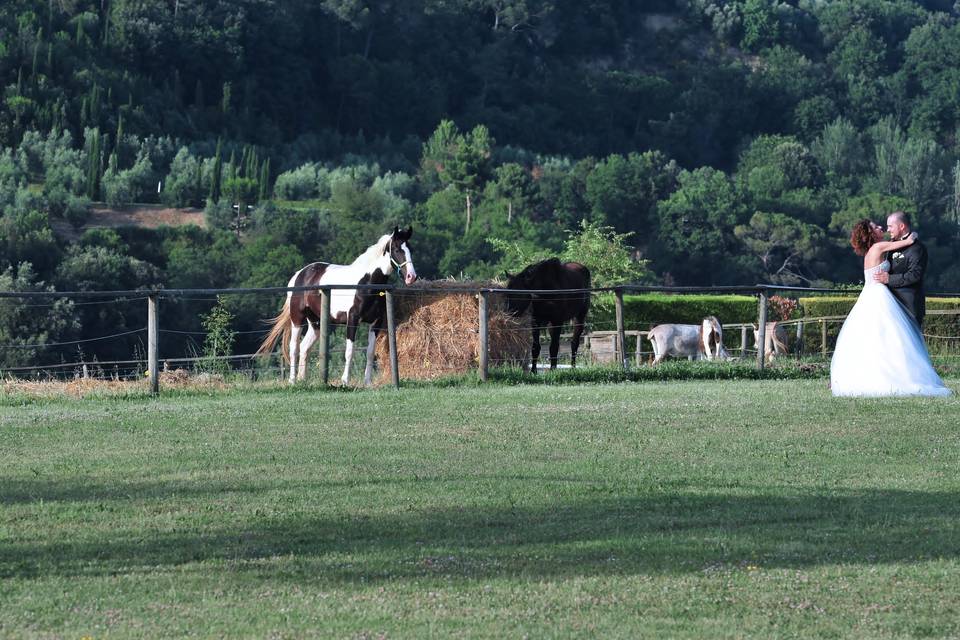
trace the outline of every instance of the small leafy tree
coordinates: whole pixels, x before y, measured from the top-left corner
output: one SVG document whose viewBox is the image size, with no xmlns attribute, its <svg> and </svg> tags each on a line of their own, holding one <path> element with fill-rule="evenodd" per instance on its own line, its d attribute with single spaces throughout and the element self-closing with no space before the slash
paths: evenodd
<svg viewBox="0 0 960 640">
<path fill-rule="evenodd" d="M 591 287 L 604 287 L 630 283 L 651 282 L 654 278 L 647 266 L 647 261 L 636 259 L 626 241 L 633 233 L 619 234 L 611 227 L 583 220 L 576 231 L 569 230 L 560 256 L 561 260 L 580 262 L 591 270 Z M 499 238 L 490 238 L 487 242 L 504 255 L 499 264 L 500 268 L 511 272 L 521 270 L 525 267 L 554 255 L 552 251 L 542 245 L 524 239 L 509 241 Z"/>
<path fill-rule="evenodd" d="M 225 358 L 232 355 L 236 332 L 231 330 L 230 326 L 234 316 L 227 307 L 222 296 L 218 296 L 217 303 L 208 314 L 202 316 L 202 325 L 206 333 L 203 348 L 203 358 L 199 363 L 199 368 L 203 371 L 209 373 L 226 374 L 230 369 L 229 364 Z"/>
<path fill-rule="evenodd" d="M 170 170 L 165 181 L 165 186 L 161 194 L 161 201 L 168 206 L 182 207 L 192 205 L 199 201 L 200 197 L 197 175 L 200 170 L 200 161 L 190 153 L 187 147 L 182 147 L 177 153 L 170 166 Z"/>
<path fill-rule="evenodd" d="M 591 287 L 606 287 L 620 284 L 646 282 L 652 281 L 652 275 L 647 266 L 647 261 L 636 259 L 626 241 L 633 233 L 619 234 L 611 227 L 583 220 L 578 231 L 569 231 L 562 256 L 563 260 L 580 262 L 591 270 Z"/>
</svg>

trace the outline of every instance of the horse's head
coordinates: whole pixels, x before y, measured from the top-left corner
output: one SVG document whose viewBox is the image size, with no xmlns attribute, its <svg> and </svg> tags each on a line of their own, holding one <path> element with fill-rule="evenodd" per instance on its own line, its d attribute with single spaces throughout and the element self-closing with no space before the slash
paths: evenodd
<svg viewBox="0 0 960 640">
<path fill-rule="evenodd" d="M 409 246 L 409 240 L 412 235 L 412 225 L 405 230 L 395 227 L 391 237 L 388 249 L 390 256 L 391 265 L 398 269 L 403 278 L 405 283 L 409 285 L 416 281 L 417 277 Z"/>
<path fill-rule="evenodd" d="M 507 312 L 514 316 L 519 316 L 523 314 L 531 304 L 532 298 L 532 294 L 518 293 L 507 293 L 506 297 Z M 513 274 L 505 273 L 507 284 L 507 289 L 518 289 L 520 290 L 533 288 L 530 281 L 529 269 L 527 269 L 517 274 Z"/>
</svg>

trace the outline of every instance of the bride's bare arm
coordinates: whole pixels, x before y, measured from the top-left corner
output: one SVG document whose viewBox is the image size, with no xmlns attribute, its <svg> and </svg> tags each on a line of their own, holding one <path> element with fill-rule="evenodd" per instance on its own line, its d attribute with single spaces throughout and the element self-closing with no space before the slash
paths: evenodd
<svg viewBox="0 0 960 640">
<path fill-rule="evenodd" d="M 890 251 L 896 251 L 913 244 L 917 237 L 916 231 L 906 238 L 902 240 L 877 242 L 870 247 L 871 252 L 882 253 Z"/>
</svg>

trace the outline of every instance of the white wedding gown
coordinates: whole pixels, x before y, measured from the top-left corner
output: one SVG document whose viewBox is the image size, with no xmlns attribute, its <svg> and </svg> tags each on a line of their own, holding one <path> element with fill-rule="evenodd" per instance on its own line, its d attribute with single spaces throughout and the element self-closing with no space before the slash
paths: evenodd
<svg viewBox="0 0 960 640">
<path fill-rule="evenodd" d="M 909 315 L 885 285 L 873 280 L 873 275 L 881 270 L 888 271 L 891 263 L 884 261 L 880 265 L 864 271 L 864 287 L 841 329 L 831 363 L 831 389 L 834 396 L 878 397 L 883 396 L 947 396 L 952 394 L 952 390 L 945 386 L 933 367 L 918 325 Z"/>
</svg>

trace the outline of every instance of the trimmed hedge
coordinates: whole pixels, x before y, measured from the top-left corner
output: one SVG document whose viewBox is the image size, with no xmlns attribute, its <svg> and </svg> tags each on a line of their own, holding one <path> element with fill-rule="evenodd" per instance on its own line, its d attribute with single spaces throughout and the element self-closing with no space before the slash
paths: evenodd
<svg viewBox="0 0 960 640">
<path fill-rule="evenodd" d="M 960 348 L 960 340 L 950 339 L 960 336 L 960 314 L 952 315 L 929 314 L 933 310 L 953 310 L 960 309 L 960 298 L 926 298 L 927 315 L 924 320 L 923 331 L 928 348 L 931 354 L 955 352 Z M 799 299 L 799 307 L 803 317 L 812 318 L 828 316 L 846 316 L 856 302 L 856 295 L 844 296 L 805 297 Z M 832 350 L 842 323 L 838 321 L 828 323 L 828 348 Z M 816 343 L 816 349 L 809 348 L 804 351 L 819 351 L 820 339 L 819 334 L 815 338 L 811 336 L 807 341 L 811 348 Z"/>
<path fill-rule="evenodd" d="M 758 310 L 756 298 L 751 296 L 733 295 L 679 294 L 645 293 L 647 294 L 624 295 L 624 324 L 626 330 L 647 330 L 656 324 L 669 323 L 697 324 L 706 316 L 716 316 L 723 323 L 756 322 Z M 615 306 L 613 294 L 604 294 L 596 298 L 590 314 L 590 322 L 595 330 L 613 330 L 615 326 Z"/>
<path fill-rule="evenodd" d="M 624 295 L 624 329 L 646 331 L 658 324 L 668 323 L 699 324 L 704 317 L 714 315 L 723 324 L 749 322 L 756 322 L 758 310 L 757 299 L 751 296 L 735 295 L 646 293 Z M 615 295 L 610 293 L 598 295 L 593 299 L 588 322 L 593 331 L 615 331 Z M 724 334 L 724 344 L 728 350 L 740 348 L 741 337 L 738 331 Z M 632 354 L 636 348 L 635 338 L 627 336 L 627 351 Z M 641 348 L 648 353 L 653 347 L 645 341 Z M 753 342 L 752 334 L 749 339 L 749 345 Z"/>
</svg>

